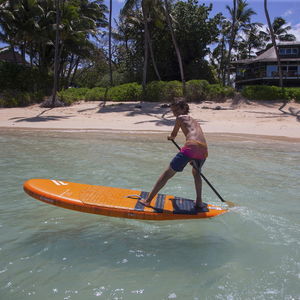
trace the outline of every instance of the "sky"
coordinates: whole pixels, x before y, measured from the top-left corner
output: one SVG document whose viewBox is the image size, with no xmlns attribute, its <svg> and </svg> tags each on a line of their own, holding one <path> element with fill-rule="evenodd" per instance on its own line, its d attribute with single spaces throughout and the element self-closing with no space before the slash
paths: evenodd
<svg viewBox="0 0 300 300">
<path fill-rule="evenodd" d="M 296 36 L 297 41 L 300 41 L 300 0 L 268 0 L 268 8 L 271 20 L 279 16 L 284 18 L 293 29 L 289 32 Z M 210 16 L 213 16 L 221 11 L 228 18 L 228 14 L 226 9 L 226 5 L 232 6 L 232 0 L 198 0 L 199 5 L 203 3 L 207 5 L 211 3 L 213 4 L 213 9 Z M 259 22 L 265 24 L 267 23 L 264 12 L 264 0 L 248 0 L 249 6 L 258 14 L 252 17 L 252 22 Z M 117 19 L 118 15 L 126 0 L 113 0 L 113 17 Z M 104 0 L 104 2 L 109 8 L 109 0 Z M 0 47 L 4 46 L 1 42 Z"/>
<path fill-rule="evenodd" d="M 291 33 L 295 35 L 298 41 L 300 41 L 300 0 L 268 0 L 268 6 L 269 14 L 272 21 L 276 17 L 283 17 L 288 23 L 292 28 Z M 264 12 L 264 0 L 248 0 L 249 6 L 258 14 L 252 17 L 252 22 L 259 22 L 265 24 L 267 23 Z M 204 0 L 197 2 L 201 5 L 203 3 L 207 5 L 211 3 L 213 4 L 213 9 L 210 16 L 213 16 L 218 13 L 221 12 L 227 17 L 226 5 L 232 6 L 232 0 L 210 0 L 212 1 Z M 114 18 L 117 18 L 120 10 L 123 6 L 126 0 L 113 0 L 113 14 Z M 109 7 L 109 0 L 104 0 L 105 4 Z"/>
</svg>

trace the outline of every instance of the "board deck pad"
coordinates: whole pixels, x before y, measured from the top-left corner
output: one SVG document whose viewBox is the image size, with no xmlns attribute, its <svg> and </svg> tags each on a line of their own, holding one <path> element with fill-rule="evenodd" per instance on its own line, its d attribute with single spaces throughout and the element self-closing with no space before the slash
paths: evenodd
<svg viewBox="0 0 300 300">
<path fill-rule="evenodd" d="M 30 179 L 24 183 L 24 190 L 31 196 L 41 201 L 65 208 L 84 212 L 116 217 L 152 220 L 192 219 L 201 218 L 211 218 L 228 212 L 227 209 L 212 205 L 208 205 L 209 212 L 197 212 L 195 209 L 195 202 L 194 200 L 163 194 L 159 194 L 151 201 L 151 208 L 140 203 L 139 199 L 148 197 L 149 192 L 120 188 L 103 186 L 74 183 L 60 180 L 42 179 Z"/>
</svg>

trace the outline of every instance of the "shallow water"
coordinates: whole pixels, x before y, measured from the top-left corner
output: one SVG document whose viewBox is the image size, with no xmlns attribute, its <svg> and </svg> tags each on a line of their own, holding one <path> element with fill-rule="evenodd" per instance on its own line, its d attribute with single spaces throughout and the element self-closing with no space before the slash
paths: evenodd
<svg viewBox="0 0 300 300">
<path fill-rule="evenodd" d="M 135 135 L 88 132 L 23 131 L 0 131 L 0 202 L 0 299 L 206 299 L 300 299 L 300 227 L 299 208 L 300 144 L 290 141 L 278 141 L 248 136 L 208 135 L 210 155 L 203 168 L 203 172 L 224 198 L 239 205 L 230 212 L 217 218 L 206 220 L 155 222 L 112 218 L 71 211 L 41 203 L 25 194 L 22 189 L 22 183 L 29 178 L 54 178 L 69 181 L 136 189 L 149 190 L 176 151 L 173 145 L 161 134 Z M 194 198 L 193 182 L 189 166 L 183 173 L 175 176 L 162 192 Z M 204 184 L 204 200 L 215 205 L 221 203 L 211 190 Z"/>
</svg>

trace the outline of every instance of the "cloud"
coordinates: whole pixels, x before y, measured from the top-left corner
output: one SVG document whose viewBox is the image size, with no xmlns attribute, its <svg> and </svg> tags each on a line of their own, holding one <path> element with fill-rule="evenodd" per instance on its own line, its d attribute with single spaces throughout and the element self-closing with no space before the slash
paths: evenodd
<svg viewBox="0 0 300 300">
<path fill-rule="evenodd" d="M 283 13 L 283 17 L 287 17 L 293 14 L 295 12 L 293 10 L 289 9 Z"/>
<path fill-rule="evenodd" d="M 300 23 L 297 24 L 292 26 L 292 29 L 288 32 L 295 35 L 296 36 L 296 40 L 299 41 L 300 41 Z"/>
</svg>

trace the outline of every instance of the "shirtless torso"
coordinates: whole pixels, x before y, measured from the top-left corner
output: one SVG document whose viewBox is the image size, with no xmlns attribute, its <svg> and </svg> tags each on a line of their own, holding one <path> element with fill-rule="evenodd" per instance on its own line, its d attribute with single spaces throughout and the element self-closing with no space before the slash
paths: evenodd
<svg viewBox="0 0 300 300">
<path fill-rule="evenodd" d="M 207 145 L 203 132 L 199 124 L 195 119 L 188 115 L 177 115 L 176 122 L 171 135 L 168 139 L 175 139 L 180 128 L 184 134 L 186 138 L 186 142 L 181 151 L 183 153 L 192 158 L 199 159 L 203 159 L 208 156 Z"/>
<path fill-rule="evenodd" d="M 174 139 L 177 135 L 180 127 L 186 138 L 186 141 L 195 140 L 193 141 L 198 141 L 206 145 L 206 141 L 202 130 L 199 124 L 195 119 L 188 115 L 180 115 L 178 116 L 177 116 L 175 125 L 170 137 L 172 139 Z"/>
</svg>

